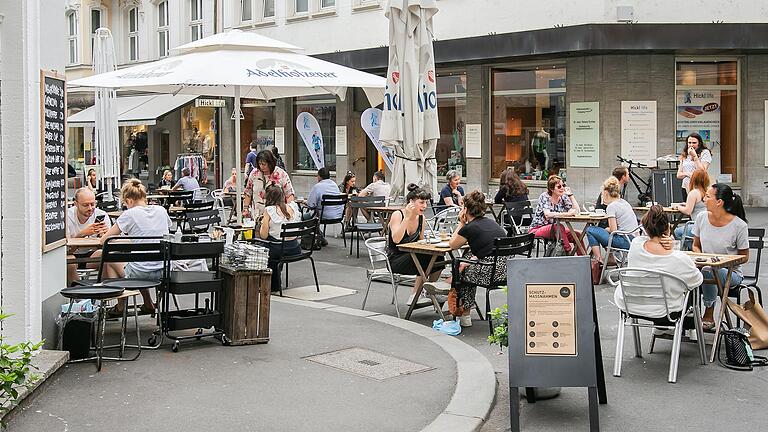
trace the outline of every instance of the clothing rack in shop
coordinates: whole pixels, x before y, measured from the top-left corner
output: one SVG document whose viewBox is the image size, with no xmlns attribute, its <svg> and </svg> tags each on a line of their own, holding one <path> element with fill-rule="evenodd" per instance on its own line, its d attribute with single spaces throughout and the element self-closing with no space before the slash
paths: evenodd
<svg viewBox="0 0 768 432">
<path fill-rule="evenodd" d="M 197 179 L 200 184 L 206 184 L 208 179 L 207 173 L 208 169 L 208 163 L 202 153 L 196 152 L 190 153 L 179 153 L 173 166 L 175 179 L 177 180 L 182 177 L 181 172 L 184 167 L 190 167 L 191 175 Z"/>
</svg>

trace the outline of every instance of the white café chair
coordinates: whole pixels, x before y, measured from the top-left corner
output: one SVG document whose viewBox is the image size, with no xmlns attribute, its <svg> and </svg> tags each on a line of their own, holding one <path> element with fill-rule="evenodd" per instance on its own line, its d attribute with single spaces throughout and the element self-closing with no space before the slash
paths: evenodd
<svg viewBox="0 0 768 432">
<path fill-rule="evenodd" d="M 426 223 L 430 226 L 437 232 L 444 229 L 451 235 L 458 224 L 459 214 L 461 210 L 461 207 L 452 206 L 454 207 L 449 207 L 440 211 L 431 218 L 426 220 Z"/>
<path fill-rule="evenodd" d="M 679 357 L 683 333 L 683 324 L 685 317 L 692 313 L 694 319 L 701 365 L 706 365 L 704 338 L 698 298 L 698 286 L 690 290 L 683 280 L 677 276 L 663 271 L 628 267 L 611 271 L 608 275 L 608 280 L 613 287 L 621 290 L 625 305 L 625 311 L 620 308 L 613 376 L 621 376 L 625 326 L 632 326 L 636 358 L 642 356 L 639 327 L 654 327 L 662 329 L 673 329 L 674 333 L 668 378 L 668 382 L 676 383 Z M 662 317 L 645 317 L 635 309 L 640 306 L 663 308 L 667 314 Z M 676 285 L 684 290 L 685 294 L 681 303 L 669 304 L 669 290 Z M 653 334 L 649 353 L 652 352 L 656 337 Z M 693 294 L 692 303 L 688 305 Z M 646 321 L 642 324 L 639 320 Z"/>
<path fill-rule="evenodd" d="M 600 279 L 600 283 L 604 282 L 607 269 L 608 259 L 612 254 L 618 268 L 625 267 L 627 260 L 629 249 L 624 249 L 613 246 L 614 239 L 617 237 L 623 237 L 628 243 L 632 243 L 630 236 L 644 235 L 644 231 L 641 225 L 638 225 L 633 231 L 624 231 L 618 230 L 610 233 L 608 243 L 605 249 L 606 252 L 603 258 L 601 275 Z"/>
</svg>

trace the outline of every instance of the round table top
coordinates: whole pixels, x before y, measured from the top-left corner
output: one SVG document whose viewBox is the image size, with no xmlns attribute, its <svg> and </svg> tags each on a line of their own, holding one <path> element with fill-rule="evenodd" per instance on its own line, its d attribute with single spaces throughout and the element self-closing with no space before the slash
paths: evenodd
<svg viewBox="0 0 768 432">
<path fill-rule="evenodd" d="M 60 291 L 60 294 L 66 298 L 77 299 L 104 299 L 113 298 L 119 296 L 124 292 L 124 288 L 122 287 L 100 285 L 98 286 L 75 286 L 66 288 Z"/>
<path fill-rule="evenodd" d="M 161 281 L 157 280 L 141 279 L 135 279 L 123 278 L 125 279 L 105 280 L 102 282 L 102 286 L 107 287 L 119 288 L 136 290 L 134 289 L 144 289 L 153 288 L 161 284 Z"/>
</svg>

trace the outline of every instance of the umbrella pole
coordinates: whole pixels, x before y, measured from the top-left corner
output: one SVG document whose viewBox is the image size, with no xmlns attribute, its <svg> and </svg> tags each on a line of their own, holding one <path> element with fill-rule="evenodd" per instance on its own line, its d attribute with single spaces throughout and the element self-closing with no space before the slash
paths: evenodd
<svg viewBox="0 0 768 432">
<path fill-rule="evenodd" d="M 241 89 L 239 85 L 234 88 L 234 109 L 233 113 L 234 125 L 234 135 L 235 159 L 237 171 L 240 172 L 241 162 L 240 135 L 241 126 L 240 103 L 240 93 Z M 242 224 L 242 207 L 243 179 L 238 177 L 237 186 L 236 202 L 237 210 L 237 219 L 238 223 Z"/>
</svg>

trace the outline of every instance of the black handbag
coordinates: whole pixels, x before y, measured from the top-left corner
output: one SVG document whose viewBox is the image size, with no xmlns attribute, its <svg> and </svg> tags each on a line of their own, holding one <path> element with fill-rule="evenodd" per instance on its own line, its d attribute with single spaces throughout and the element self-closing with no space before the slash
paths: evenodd
<svg viewBox="0 0 768 432">
<path fill-rule="evenodd" d="M 768 366 L 768 358 L 754 355 L 748 338 L 750 333 L 743 328 L 727 329 L 724 324 L 721 329 L 717 351 L 718 360 L 721 365 L 729 369 L 745 371 L 752 371 L 754 367 L 759 367 Z M 725 360 L 724 362 L 719 350 L 725 346 Z"/>
</svg>

